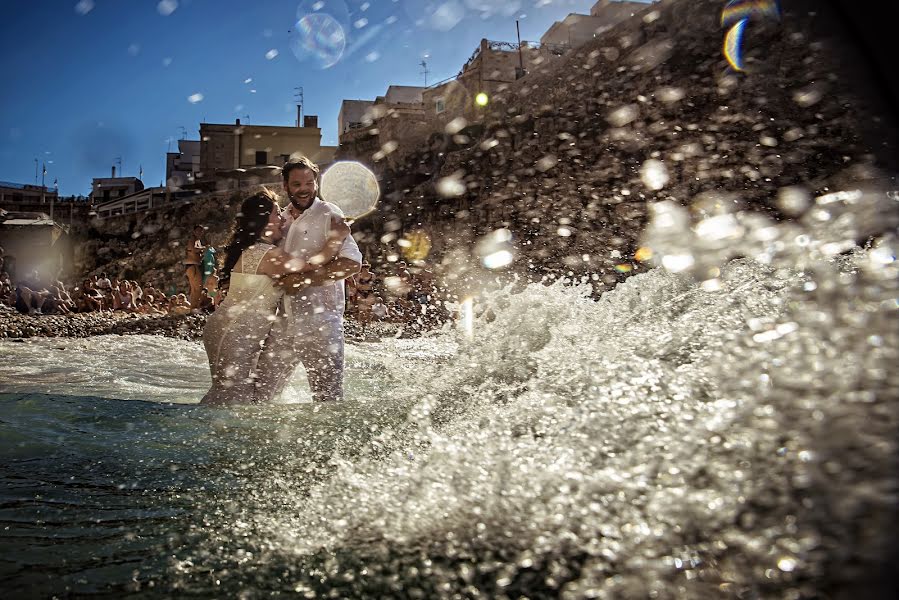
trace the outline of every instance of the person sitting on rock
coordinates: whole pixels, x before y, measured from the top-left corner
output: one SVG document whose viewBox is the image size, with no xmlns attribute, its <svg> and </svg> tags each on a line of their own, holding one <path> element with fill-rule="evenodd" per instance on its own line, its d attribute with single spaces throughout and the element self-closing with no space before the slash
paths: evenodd
<svg viewBox="0 0 899 600">
<path fill-rule="evenodd" d="M 99 311 L 102 307 L 99 293 L 93 289 L 93 284 L 91 279 L 85 279 L 80 287 L 73 288 L 75 293 L 74 298 L 77 312 L 88 312 Z"/>
<path fill-rule="evenodd" d="M 50 294 L 45 300 L 42 311 L 47 314 L 71 314 L 74 309 L 74 303 L 61 281 L 57 281 L 49 288 Z"/>
<path fill-rule="evenodd" d="M 98 289 L 104 293 L 112 290 L 112 283 L 104 271 L 99 277 L 95 277 L 94 283 L 97 290 Z"/>
<path fill-rule="evenodd" d="M 118 284 L 112 295 L 113 303 L 113 310 L 118 311 L 130 311 L 133 307 L 133 296 L 127 281 L 121 281 Z"/>
<path fill-rule="evenodd" d="M 190 303 L 185 293 L 180 293 L 170 298 L 169 309 L 169 313 L 175 315 L 183 315 L 190 314 L 191 310 Z"/>
<path fill-rule="evenodd" d="M 41 284 L 38 270 L 33 270 L 29 278 L 19 282 L 16 288 L 15 308 L 22 314 L 41 314 L 45 300 L 50 296 L 49 290 Z"/>
<path fill-rule="evenodd" d="M 12 307 L 15 303 L 15 292 L 8 273 L 4 271 L 0 271 L 0 303 Z"/>
</svg>

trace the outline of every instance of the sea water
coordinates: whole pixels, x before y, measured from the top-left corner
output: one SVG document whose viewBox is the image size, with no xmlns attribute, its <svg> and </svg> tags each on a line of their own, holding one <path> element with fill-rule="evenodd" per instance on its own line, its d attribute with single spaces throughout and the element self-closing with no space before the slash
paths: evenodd
<svg viewBox="0 0 899 600">
<path fill-rule="evenodd" d="M 899 434 L 895 239 L 888 236 L 875 248 L 813 253 L 801 239 L 802 255 L 772 252 L 720 260 L 713 280 L 657 268 L 632 277 L 595 301 L 588 285 L 570 281 L 515 284 L 476 297 L 471 330 L 451 326 L 423 337 L 347 344 L 347 401 L 337 404 L 312 404 L 299 371 L 282 405 L 212 408 L 195 405 L 210 384 L 201 344 L 149 336 L 3 341 L 0 371 L 0 584 L 6 597 L 66 595 L 244 597 L 399 597 L 800 598 L 876 588 L 881 567 L 894 549 Z M 779 235 L 812 235 L 789 226 L 744 231 L 770 244 Z"/>
</svg>

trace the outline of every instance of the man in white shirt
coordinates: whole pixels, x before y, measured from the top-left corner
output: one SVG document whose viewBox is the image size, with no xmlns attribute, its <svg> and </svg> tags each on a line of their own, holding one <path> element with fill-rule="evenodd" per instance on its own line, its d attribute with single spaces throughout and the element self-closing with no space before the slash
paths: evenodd
<svg viewBox="0 0 899 600">
<path fill-rule="evenodd" d="M 257 365 L 257 398 L 262 402 L 270 401 L 280 393 L 299 363 L 304 363 L 314 401 L 342 400 L 343 396 L 344 341 L 343 326 L 343 313 L 345 305 L 343 280 L 359 272 L 363 257 L 352 235 L 346 237 L 336 258 L 309 271 L 284 278 L 284 285 L 287 292 L 282 303 L 283 313 L 275 322 Z M 343 215 L 338 207 L 317 197 L 319 174 L 319 167 L 305 157 L 289 160 L 283 167 L 282 175 L 284 188 L 290 201 L 282 213 L 284 220 L 282 248 L 304 264 L 316 264 L 325 245 Z"/>
</svg>

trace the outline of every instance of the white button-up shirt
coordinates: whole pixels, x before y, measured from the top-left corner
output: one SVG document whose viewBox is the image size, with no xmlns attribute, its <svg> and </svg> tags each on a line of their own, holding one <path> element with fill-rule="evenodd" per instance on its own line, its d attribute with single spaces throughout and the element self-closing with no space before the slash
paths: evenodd
<svg viewBox="0 0 899 600">
<path fill-rule="evenodd" d="M 305 262 L 323 251 L 333 215 L 343 217 L 342 211 L 335 205 L 316 198 L 311 205 L 295 220 L 287 207 L 282 212 L 285 222 L 282 230 L 284 234 L 281 244 L 282 249 Z M 337 316 L 342 317 L 345 305 L 344 280 L 317 286 L 310 286 L 284 298 L 290 303 L 290 312 L 295 317 L 307 315 Z M 355 240 L 350 234 L 344 241 L 337 256 L 362 264 L 362 255 Z"/>
</svg>

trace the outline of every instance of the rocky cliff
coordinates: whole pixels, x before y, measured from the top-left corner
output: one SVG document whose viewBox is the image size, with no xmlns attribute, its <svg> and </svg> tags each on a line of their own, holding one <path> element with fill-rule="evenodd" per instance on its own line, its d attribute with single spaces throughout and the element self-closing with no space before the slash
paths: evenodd
<svg viewBox="0 0 899 600">
<path fill-rule="evenodd" d="M 781 19 L 753 18 L 744 33 L 745 72 L 731 69 L 722 53 L 721 2 L 713 0 L 676 0 L 652 5 L 546 69 L 530 73 L 492 99 L 480 125 L 433 136 L 424 150 L 405 154 L 397 168 L 384 173 L 386 202 L 379 215 L 362 224 L 368 253 L 384 255 L 391 240 L 416 227 L 432 231 L 437 259 L 460 260 L 450 249 L 473 246 L 477 239 L 500 227 L 510 229 L 519 253 L 515 268 L 536 273 L 598 274 L 607 287 L 642 267 L 633 257 L 650 201 L 672 199 L 686 205 L 708 196 L 789 218 L 779 203 L 779 191 L 796 185 L 811 195 L 896 168 L 896 134 L 858 51 L 845 42 L 835 17 L 819 2 L 784 2 Z"/>
</svg>

